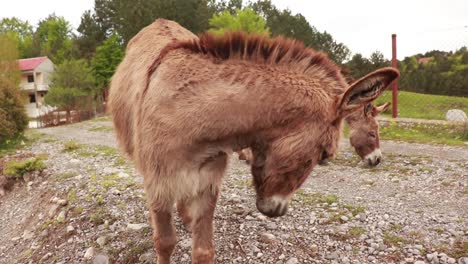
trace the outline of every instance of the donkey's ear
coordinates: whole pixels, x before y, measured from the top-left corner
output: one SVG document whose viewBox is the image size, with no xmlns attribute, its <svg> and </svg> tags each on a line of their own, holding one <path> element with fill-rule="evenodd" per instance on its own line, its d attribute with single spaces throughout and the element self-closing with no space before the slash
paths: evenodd
<svg viewBox="0 0 468 264">
<path fill-rule="evenodd" d="M 372 114 L 374 116 L 376 116 L 385 111 L 386 111 L 391 104 L 392 103 L 388 102 L 380 106 L 374 108 Z"/>
<path fill-rule="evenodd" d="M 399 71 L 393 68 L 388 67 L 377 70 L 365 76 L 354 83 L 348 88 L 341 99 L 339 106 L 337 110 L 340 116 L 344 117 L 363 106 L 371 102 L 381 95 L 387 86 L 396 79 L 399 75 Z"/>
</svg>

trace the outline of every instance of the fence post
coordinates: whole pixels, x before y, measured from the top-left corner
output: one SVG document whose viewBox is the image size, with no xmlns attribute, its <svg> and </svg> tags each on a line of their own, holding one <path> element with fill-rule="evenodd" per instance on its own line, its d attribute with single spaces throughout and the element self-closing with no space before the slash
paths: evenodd
<svg viewBox="0 0 468 264">
<path fill-rule="evenodd" d="M 398 116 L 398 82 L 396 79 L 392 84 L 392 117 L 395 118 Z M 397 55 L 396 51 L 397 47 L 396 42 L 396 34 L 392 34 L 392 66 L 396 69 L 398 68 L 397 61 Z"/>
</svg>

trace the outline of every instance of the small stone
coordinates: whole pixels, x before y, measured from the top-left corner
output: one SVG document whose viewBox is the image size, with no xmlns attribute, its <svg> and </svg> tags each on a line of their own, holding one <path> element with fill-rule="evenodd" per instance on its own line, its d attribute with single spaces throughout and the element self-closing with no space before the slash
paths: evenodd
<svg viewBox="0 0 468 264">
<path fill-rule="evenodd" d="M 264 232 L 266 233 L 262 233 L 260 236 L 261 241 L 263 241 L 265 243 L 275 243 L 277 241 L 275 236 L 272 234 L 268 233 Z"/>
<path fill-rule="evenodd" d="M 28 240 L 33 238 L 34 237 L 34 233 L 33 232 L 29 230 L 25 230 L 22 236 L 23 239 Z"/>
<path fill-rule="evenodd" d="M 448 258 L 447 263 L 450 264 L 455 264 L 456 262 L 457 261 L 453 258 Z"/>
<path fill-rule="evenodd" d="M 50 253 L 46 253 L 41 259 L 41 261 L 45 261 L 46 260 L 52 256 L 52 253 L 48 252 Z"/>
<path fill-rule="evenodd" d="M 127 226 L 127 230 L 139 231 L 140 230 L 144 228 L 149 227 L 148 224 L 143 223 L 141 224 L 128 224 Z"/>
<path fill-rule="evenodd" d="M 59 207 L 59 205 L 54 203 L 50 208 L 48 212 L 49 217 L 53 217 L 56 214 Z"/>
<path fill-rule="evenodd" d="M 95 257 L 93 261 L 93 264 L 108 264 L 109 262 L 109 258 L 108 256 L 101 253 Z"/>
<path fill-rule="evenodd" d="M 57 201 L 57 205 L 58 204 L 62 206 L 66 206 L 68 203 L 69 202 L 65 199 L 60 199 Z"/>
<path fill-rule="evenodd" d="M 192 240 L 190 238 L 186 238 L 188 239 L 185 239 L 180 242 L 180 246 L 185 249 L 186 249 L 190 248 L 192 244 Z"/>
<path fill-rule="evenodd" d="M 104 236 L 100 236 L 96 241 L 97 244 L 101 247 L 102 247 L 106 244 L 107 240 L 108 239 Z"/>
<path fill-rule="evenodd" d="M 286 257 L 284 256 L 286 255 L 282 254 L 277 258 L 280 260 L 284 259 Z"/>
<path fill-rule="evenodd" d="M 129 177 L 129 174 L 128 174 L 124 172 L 120 172 L 119 171 L 118 176 L 122 178 L 126 178 Z"/>
<path fill-rule="evenodd" d="M 341 262 L 345 264 L 350 263 L 350 261 L 348 257 L 343 257 L 341 260 Z"/>
<path fill-rule="evenodd" d="M 291 257 L 288 261 L 287 260 L 285 264 L 295 264 L 299 263 L 298 259 L 294 257 L 292 259 Z"/>
<path fill-rule="evenodd" d="M 330 260 L 334 260 L 338 258 L 338 256 L 337 252 L 332 252 L 332 253 L 325 255 L 325 259 Z"/>
<path fill-rule="evenodd" d="M 420 260 L 416 261 L 415 260 L 414 264 L 425 264 L 425 262 Z"/>
<path fill-rule="evenodd" d="M 341 216 L 340 219 L 344 222 L 346 222 L 350 219 L 346 216 Z"/>
<path fill-rule="evenodd" d="M 66 211 L 64 210 L 62 210 L 57 217 L 57 221 L 60 222 L 64 222 L 66 217 Z"/>
<path fill-rule="evenodd" d="M 462 257 L 458 259 L 458 264 L 468 264 L 468 257 Z"/>
<path fill-rule="evenodd" d="M 277 229 L 277 225 L 274 223 L 269 223 L 266 225 L 266 229 L 269 230 L 275 230 Z"/>
<path fill-rule="evenodd" d="M 84 255 L 85 260 L 86 259 L 90 259 L 94 256 L 95 252 L 95 251 L 94 247 L 91 247 L 87 249 Z"/>
<path fill-rule="evenodd" d="M 66 229 L 66 233 L 73 233 L 75 230 L 73 226 L 69 225 L 68 225 Z"/>
</svg>

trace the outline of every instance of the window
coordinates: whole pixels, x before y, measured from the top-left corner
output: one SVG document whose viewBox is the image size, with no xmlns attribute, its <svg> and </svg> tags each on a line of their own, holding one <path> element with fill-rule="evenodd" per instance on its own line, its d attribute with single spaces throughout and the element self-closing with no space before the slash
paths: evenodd
<svg viewBox="0 0 468 264">
<path fill-rule="evenodd" d="M 36 98 L 34 94 L 30 94 L 29 97 L 30 104 L 31 103 L 35 103 L 36 102 Z"/>
<path fill-rule="evenodd" d="M 29 75 L 27 76 L 28 80 L 28 83 L 33 83 L 34 81 L 34 76 L 33 75 Z"/>
</svg>

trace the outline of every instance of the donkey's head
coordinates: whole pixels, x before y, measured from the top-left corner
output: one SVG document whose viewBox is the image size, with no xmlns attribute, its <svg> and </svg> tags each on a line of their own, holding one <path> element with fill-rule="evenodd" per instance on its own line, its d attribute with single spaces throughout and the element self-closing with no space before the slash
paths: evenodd
<svg viewBox="0 0 468 264">
<path fill-rule="evenodd" d="M 370 103 L 360 110 L 353 113 L 346 117 L 346 121 L 350 127 L 350 143 L 355 149 L 358 155 L 370 166 L 376 166 L 381 162 L 382 158 L 379 142 L 379 126 L 376 118 L 379 114 L 387 109 L 390 104 L 389 102 L 381 106 L 377 107 Z"/>
<path fill-rule="evenodd" d="M 377 138 L 368 149 L 374 150 L 378 148 L 378 129 L 374 117 L 378 112 L 383 111 L 384 107 L 374 109 L 372 103 L 399 74 L 397 70 L 390 68 L 384 68 L 369 74 L 353 84 L 329 106 L 330 111 L 321 118 L 302 116 L 299 122 L 280 131 L 275 131 L 272 136 L 258 141 L 251 146 L 253 155 L 252 172 L 257 193 L 257 208 L 264 214 L 271 217 L 284 215 L 287 211 L 290 196 L 303 184 L 315 165 L 327 158 L 334 156 L 338 149 L 339 140 L 341 136 L 341 128 L 342 120 L 362 110 L 366 109 L 366 118 L 373 121 L 372 125 Z M 363 140 L 355 145 L 362 148 L 366 144 L 371 144 Z M 373 152 L 366 149 L 359 152 L 368 155 Z M 352 133 L 364 133 L 356 129 Z M 371 130 L 366 129 L 366 137 Z M 352 138 L 360 138 L 358 135 Z M 358 120 L 364 119 L 359 117 Z"/>
</svg>

